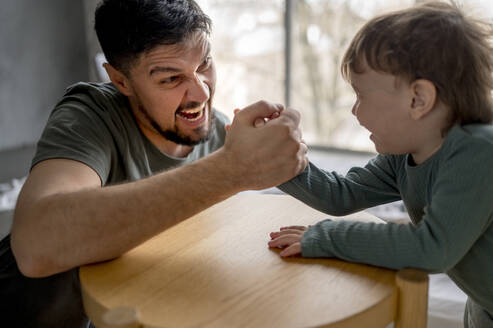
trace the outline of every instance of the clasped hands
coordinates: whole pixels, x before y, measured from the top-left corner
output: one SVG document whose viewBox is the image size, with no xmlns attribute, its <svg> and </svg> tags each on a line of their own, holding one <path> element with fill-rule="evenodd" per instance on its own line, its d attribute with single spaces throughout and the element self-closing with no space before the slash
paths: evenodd
<svg viewBox="0 0 493 328">
<path fill-rule="evenodd" d="M 230 178 L 235 180 L 239 189 L 248 190 L 259 190 L 277 186 L 291 179 L 302 172 L 308 164 L 307 147 L 303 141 L 300 125 L 300 114 L 296 110 L 264 101 L 260 101 L 240 110 L 235 110 L 235 115 L 232 124 L 225 127 L 227 132 L 223 150 L 227 155 L 229 167 L 234 169 Z"/>
</svg>

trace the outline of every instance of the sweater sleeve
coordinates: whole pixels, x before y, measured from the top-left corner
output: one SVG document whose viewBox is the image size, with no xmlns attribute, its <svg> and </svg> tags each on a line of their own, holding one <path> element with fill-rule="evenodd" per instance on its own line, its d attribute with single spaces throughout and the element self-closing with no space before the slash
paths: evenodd
<svg viewBox="0 0 493 328">
<path fill-rule="evenodd" d="M 492 147 L 479 147 L 466 145 L 448 153 L 436 171 L 437 176 L 431 188 L 431 202 L 425 206 L 423 218 L 417 225 L 407 224 L 383 224 L 335 221 L 323 221 L 309 228 L 305 233 L 302 240 L 302 256 L 307 257 L 336 257 L 350 261 L 364 263 L 396 269 L 407 267 L 419 268 L 431 272 L 446 272 L 461 262 L 466 263 L 469 258 L 482 256 L 477 240 L 481 238 L 490 240 L 491 236 L 482 236 L 493 222 L 493 203 L 491 198 L 493 194 L 493 154 Z"/>
<path fill-rule="evenodd" d="M 345 215 L 367 208 L 401 199 L 396 183 L 396 161 L 401 160 L 392 156 L 378 155 L 364 167 L 354 167 L 344 176 L 337 173 L 323 170 L 310 163 L 303 173 L 278 187 L 278 188 L 316 209 L 325 213 L 338 216 Z"/>
</svg>

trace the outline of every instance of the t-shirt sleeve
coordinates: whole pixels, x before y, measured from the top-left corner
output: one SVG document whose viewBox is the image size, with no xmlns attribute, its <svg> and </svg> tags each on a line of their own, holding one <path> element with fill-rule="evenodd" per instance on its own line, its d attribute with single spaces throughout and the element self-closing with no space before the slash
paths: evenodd
<svg viewBox="0 0 493 328">
<path fill-rule="evenodd" d="M 37 149 L 30 168 L 42 161 L 50 159 L 61 158 L 73 160 L 81 162 L 92 168 L 99 176 L 103 185 L 108 177 L 111 165 L 111 144 L 113 143 L 111 135 L 103 120 L 93 111 L 89 109 L 87 104 L 74 98 L 59 103 L 52 112 L 50 116 L 40 139 L 37 145 Z"/>
</svg>

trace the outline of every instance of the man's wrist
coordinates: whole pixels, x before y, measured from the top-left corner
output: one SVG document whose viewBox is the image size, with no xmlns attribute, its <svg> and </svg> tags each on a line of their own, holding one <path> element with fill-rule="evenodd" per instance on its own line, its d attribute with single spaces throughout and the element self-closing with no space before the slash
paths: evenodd
<svg viewBox="0 0 493 328">
<path fill-rule="evenodd" d="M 228 197 L 237 193 L 249 189 L 245 184 L 246 179 L 239 169 L 238 165 L 236 165 L 237 161 L 235 157 L 235 154 L 227 150 L 223 147 L 210 155 L 205 159 L 209 162 L 211 169 L 217 174 L 217 178 L 222 182 L 222 190 L 228 194 Z"/>
</svg>

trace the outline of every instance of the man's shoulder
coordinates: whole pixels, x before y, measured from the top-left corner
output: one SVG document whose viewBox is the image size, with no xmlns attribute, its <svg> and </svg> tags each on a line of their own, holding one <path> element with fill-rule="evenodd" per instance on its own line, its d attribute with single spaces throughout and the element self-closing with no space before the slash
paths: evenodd
<svg viewBox="0 0 493 328">
<path fill-rule="evenodd" d="M 119 92 L 117 88 L 111 83 L 78 82 L 68 87 L 64 94 L 55 107 L 59 107 L 68 103 L 73 104 L 79 104 L 84 107 L 97 108 L 120 107 L 128 101 L 125 96 Z"/>
<path fill-rule="evenodd" d="M 66 88 L 65 95 L 84 94 L 90 94 L 92 93 L 106 95 L 115 95 L 120 94 L 118 90 L 112 83 L 108 82 L 104 82 L 100 83 L 96 82 L 78 82 L 71 85 Z"/>
<path fill-rule="evenodd" d="M 63 97 L 72 96 L 94 96 L 99 97 L 97 96 L 106 97 L 119 97 L 123 96 L 118 90 L 112 83 L 107 83 L 85 82 L 78 82 L 71 85 L 66 88 L 65 93 Z"/>
</svg>

